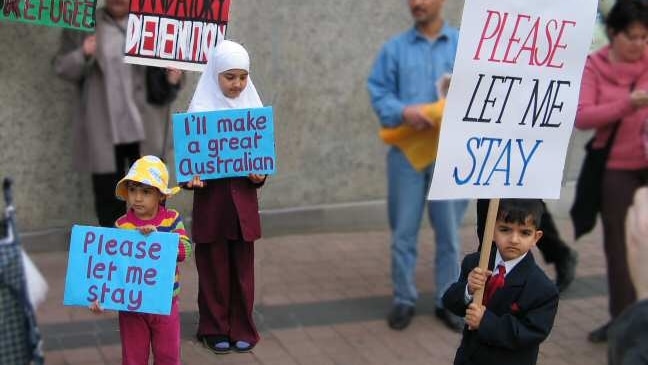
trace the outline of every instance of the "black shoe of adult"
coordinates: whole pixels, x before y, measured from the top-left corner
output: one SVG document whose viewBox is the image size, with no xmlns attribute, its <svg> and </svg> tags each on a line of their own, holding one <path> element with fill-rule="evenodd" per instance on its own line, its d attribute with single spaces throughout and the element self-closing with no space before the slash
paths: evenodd
<svg viewBox="0 0 648 365">
<path fill-rule="evenodd" d="M 602 343 L 607 341 L 608 337 L 608 329 L 610 325 L 610 321 L 602 326 L 594 330 L 588 334 L 588 341 L 592 342 L 593 343 Z"/>
<path fill-rule="evenodd" d="M 398 330 L 402 330 L 406 328 L 410 323 L 415 311 L 413 306 L 406 305 L 402 304 L 395 304 L 392 308 L 387 318 L 388 324 L 391 329 Z"/>
<path fill-rule="evenodd" d="M 464 325 L 464 321 L 461 317 L 457 316 L 446 309 L 437 307 L 435 310 L 436 317 L 440 319 L 445 325 L 447 327 L 451 330 L 458 333 L 462 332 Z"/>
<path fill-rule="evenodd" d="M 570 248 L 568 255 L 564 257 L 560 258 L 560 260 L 555 263 L 556 269 L 556 284 L 558 288 L 559 292 L 565 291 L 573 281 L 575 277 L 575 272 L 578 261 L 578 252 Z"/>
</svg>

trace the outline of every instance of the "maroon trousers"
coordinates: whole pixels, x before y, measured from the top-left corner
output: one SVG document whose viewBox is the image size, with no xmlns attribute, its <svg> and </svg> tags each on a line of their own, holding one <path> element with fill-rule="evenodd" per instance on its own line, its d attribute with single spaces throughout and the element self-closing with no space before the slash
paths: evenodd
<svg viewBox="0 0 648 365">
<path fill-rule="evenodd" d="M 223 240 L 218 242 L 198 243 L 195 247 L 195 256 L 199 282 L 198 304 L 199 314 L 198 336 L 226 336 L 233 342 L 241 340 L 253 344 L 258 343 L 259 337 L 253 318 L 254 294 L 254 242 Z"/>
</svg>

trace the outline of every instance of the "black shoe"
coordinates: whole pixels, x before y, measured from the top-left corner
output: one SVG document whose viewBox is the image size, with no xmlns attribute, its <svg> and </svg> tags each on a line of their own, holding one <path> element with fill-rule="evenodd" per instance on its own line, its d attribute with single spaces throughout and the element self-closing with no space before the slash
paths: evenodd
<svg viewBox="0 0 648 365">
<path fill-rule="evenodd" d="M 578 262 L 578 252 L 572 249 L 569 249 L 569 254 L 561 259 L 555 263 L 556 269 L 556 284 L 560 293 L 566 290 L 573 281 L 575 277 L 575 272 L 576 266 Z"/>
<path fill-rule="evenodd" d="M 593 343 L 602 343 L 607 341 L 608 335 L 608 329 L 610 325 L 610 321 L 602 326 L 594 330 L 588 334 L 588 341 L 592 342 Z"/>
<path fill-rule="evenodd" d="M 437 318 L 441 319 L 444 324 L 450 329 L 455 332 L 461 333 L 464 327 L 464 321 L 461 317 L 457 316 L 446 309 L 437 307 L 435 310 L 435 314 Z"/>
<path fill-rule="evenodd" d="M 387 318 L 389 327 L 395 330 L 403 330 L 409 325 L 414 314 L 414 307 L 402 304 L 395 304 L 392 308 Z"/>
</svg>

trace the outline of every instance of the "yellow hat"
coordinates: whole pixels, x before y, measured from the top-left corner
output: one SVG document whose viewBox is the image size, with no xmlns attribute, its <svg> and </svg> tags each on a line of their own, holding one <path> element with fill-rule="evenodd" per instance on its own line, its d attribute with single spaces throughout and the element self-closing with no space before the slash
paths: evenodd
<svg viewBox="0 0 648 365">
<path fill-rule="evenodd" d="M 157 156 L 147 155 L 137 160 L 131 167 L 126 176 L 117 183 L 115 193 L 119 199 L 126 200 L 128 195 L 127 186 L 127 181 L 133 181 L 148 185 L 156 188 L 164 195 L 169 197 L 177 193 L 181 189 L 178 187 L 168 188 L 168 184 L 169 176 L 167 168 L 163 162 Z"/>
</svg>

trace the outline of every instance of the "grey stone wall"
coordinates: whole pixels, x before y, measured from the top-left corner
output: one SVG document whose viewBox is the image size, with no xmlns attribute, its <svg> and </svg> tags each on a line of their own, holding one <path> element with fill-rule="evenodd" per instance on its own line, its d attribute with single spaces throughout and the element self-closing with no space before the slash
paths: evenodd
<svg viewBox="0 0 648 365">
<path fill-rule="evenodd" d="M 252 77 L 265 103 L 275 107 L 277 158 L 278 172 L 261 192 L 261 205 L 264 212 L 283 211 L 297 212 L 312 206 L 360 205 L 375 208 L 374 204 L 364 205 L 360 202 L 381 201 L 385 198 L 384 156 L 386 149 L 377 137 L 377 122 L 369 104 L 365 81 L 375 55 L 385 40 L 410 26 L 410 17 L 405 1 L 352 0 L 315 1 L 303 0 L 263 1 L 257 0 L 233 0 L 228 38 L 244 43 L 252 56 Z M 72 86 L 54 76 L 50 63 L 58 46 L 60 30 L 14 23 L 0 23 L 0 37 L 4 57 L 0 57 L 0 149 L 0 176 L 12 176 L 16 182 L 15 192 L 20 226 L 28 234 L 68 228 L 73 224 L 91 224 L 95 223 L 89 176 L 74 172 L 71 161 L 72 146 L 70 112 Z M 187 85 L 173 107 L 176 112 L 186 108 L 198 75 L 189 74 Z M 459 22 L 463 1 L 446 1 L 447 18 L 456 26 Z M 190 213 L 191 195 L 185 192 L 171 202 L 186 214 Z M 569 159 L 578 162 L 580 153 Z M 570 163 L 573 171 L 577 164 Z"/>
</svg>

